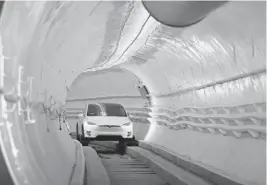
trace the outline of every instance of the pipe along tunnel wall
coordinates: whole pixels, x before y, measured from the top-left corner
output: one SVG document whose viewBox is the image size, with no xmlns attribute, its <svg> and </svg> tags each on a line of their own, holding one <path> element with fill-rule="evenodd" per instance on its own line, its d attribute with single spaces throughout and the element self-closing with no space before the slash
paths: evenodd
<svg viewBox="0 0 267 185">
<path fill-rule="evenodd" d="M 201 22 L 186 28 L 171 28 L 161 24 L 151 17 L 140 2 L 123 2 L 7 2 L 2 10 L 1 23 L 1 51 L 2 57 L 0 62 L 1 116 L 1 130 L 0 134 L 1 150 L 11 177 L 15 184 L 70 184 L 74 164 L 79 160 L 75 157 L 78 148 L 75 142 L 70 139 L 67 133 L 58 130 L 57 118 L 65 102 L 68 90 L 74 80 L 86 69 L 87 72 L 109 68 L 114 65 L 135 75 L 146 85 L 151 93 L 153 107 L 147 109 L 150 115 L 150 127 L 145 139 L 148 142 L 157 144 L 191 160 L 243 184 L 265 184 L 266 116 L 266 68 L 265 64 L 266 58 L 266 2 L 230 2 L 214 11 Z M 127 92 L 125 82 L 121 77 L 121 92 Z"/>
</svg>

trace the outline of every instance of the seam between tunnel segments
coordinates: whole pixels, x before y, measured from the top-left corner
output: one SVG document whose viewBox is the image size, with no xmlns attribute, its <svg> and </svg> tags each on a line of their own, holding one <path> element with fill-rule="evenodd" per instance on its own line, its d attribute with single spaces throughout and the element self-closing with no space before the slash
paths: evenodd
<svg viewBox="0 0 267 185">
<path fill-rule="evenodd" d="M 152 94 L 146 96 L 152 97 L 151 96 L 159 98 L 170 97 L 177 95 L 186 93 L 192 91 L 196 90 L 200 90 L 206 88 L 218 85 L 233 81 L 235 81 L 246 78 L 253 76 L 261 75 L 265 73 L 266 75 L 266 67 L 265 69 L 261 69 L 248 73 L 246 73 L 239 75 L 223 80 L 221 80 L 214 82 L 206 84 L 207 85 L 197 86 L 193 87 L 182 90 L 179 90 L 171 93 L 161 94 Z"/>
<path fill-rule="evenodd" d="M 108 56 L 107 62 L 100 64 L 101 65 L 99 66 L 104 65 L 110 61 L 110 60 L 115 54 L 117 52 L 120 40 L 121 40 L 123 31 L 130 17 L 132 11 L 134 7 L 133 2 L 131 2 L 130 9 L 129 13 L 126 19 L 123 24 L 123 28 L 121 29 L 119 34 L 119 38 L 116 43 L 115 49 L 109 57 Z M 86 70 L 90 69 L 92 68 L 88 68 Z"/>
<path fill-rule="evenodd" d="M 142 26 L 140 30 L 132 42 L 128 46 L 121 55 L 118 59 L 116 59 L 114 63 L 115 63 L 122 58 L 125 53 L 134 43 L 138 38 L 142 32 L 149 19 L 151 16 L 152 15 L 149 15 Z M 99 66 L 95 67 L 86 69 L 84 72 L 89 72 L 87 71 L 94 70 L 96 67 L 96 70 L 100 70 L 102 69 L 100 68 L 105 69 L 105 65 L 107 64 L 108 66 L 108 62 L 104 63 L 106 64 L 102 64 Z M 112 67 L 112 66 L 113 65 L 109 66 Z"/>
<path fill-rule="evenodd" d="M 144 23 L 141 28 L 139 32 L 135 38 L 131 43 L 125 50 L 121 55 L 116 61 L 116 62 L 122 58 L 125 53 L 126 51 L 127 53 L 127 51 L 133 44 L 135 42 L 142 32 L 149 19 L 151 16 L 152 15 L 149 15 Z"/>
<path fill-rule="evenodd" d="M 98 2 L 90 13 L 89 16 L 90 17 L 95 11 L 103 1 L 104 0 L 100 0 L 102 1 Z"/>
</svg>

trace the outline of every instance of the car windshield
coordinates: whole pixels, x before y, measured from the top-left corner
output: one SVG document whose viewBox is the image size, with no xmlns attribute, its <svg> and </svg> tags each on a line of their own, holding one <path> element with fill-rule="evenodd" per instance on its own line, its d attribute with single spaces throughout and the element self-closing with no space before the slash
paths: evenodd
<svg viewBox="0 0 267 185">
<path fill-rule="evenodd" d="M 121 105 L 110 104 L 106 104 L 105 107 L 106 112 L 106 116 L 110 116 L 123 117 L 127 117 L 127 115 L 124 109 Z"/>
<path fill-rule="evenodd" d="M 87 114 L 87 116 L 102 116 L 102 112 L 101 108 L 97 105 L 88 105 Z"/>
</svg>

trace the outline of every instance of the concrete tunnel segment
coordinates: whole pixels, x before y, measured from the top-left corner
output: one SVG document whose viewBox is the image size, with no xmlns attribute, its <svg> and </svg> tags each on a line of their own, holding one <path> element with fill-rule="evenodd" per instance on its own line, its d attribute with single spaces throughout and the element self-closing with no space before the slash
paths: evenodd
<svg viewBox="0 0 267 185">
<path fill-rule="evenodd" d="M 5 98 L 1 92 L 1 149 L 11 176 L 15 183 L 26 184 L 40 183 L 45 184 L 68 184 L 75 157 L 75 145 L 66 134 L 58 131 L 56 120 L 50 119 L 55 116 L 53 111 L 63 105 L 67 96 L 67 89 L 80 73 L 109 68 L 114 65 L 131 72 L 140 78 L 146 84 L 154 99 L 150 129 L 145 140 L 167 148 L 230 178 L 244 184 L 265 184 L 266 124 L 266 65 L 266 2 L 230 2 L 213 12 L 199 23 L 186 28 L 170 28 L 159 23 L 150 16 L 140 2 L 7 2 L 2 12 L 1 27 L 2 56 L 1 65 L 1 91 L 24 97 L 29 91 L 33 118 L 37 122 L 33 123 L 20 112 L 28 107 L 27 101 L 18 103 L 13 96 Z M 51 171 L 56 162 L 61 168 Z M 26 77 L 33 77 L 32 86 L 31 80 Z M 62 173 L 59 178 L 56 172 Z"/>
</svg>

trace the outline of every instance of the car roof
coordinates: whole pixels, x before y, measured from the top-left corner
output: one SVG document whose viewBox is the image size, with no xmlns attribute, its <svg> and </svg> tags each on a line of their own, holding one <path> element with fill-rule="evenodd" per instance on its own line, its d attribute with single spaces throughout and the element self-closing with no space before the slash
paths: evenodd
<svg viewBox="0 0 267 185">
<path fill-rule="evenodd" d="M 107 106 L 105 105 L 115 106 L 119 106 L 124 107 L 120 104 L 116 103 L 88 103 L 87 106 L 92 105 L 97 105 L 103 107 Z"/>
<path fill-rule="evenodd" d="M 123 106 L 121 104 L 115 103 L 102 103 L 100 104 L 104 106 L 107 105 L 119 106 Z"/>
</svg>

